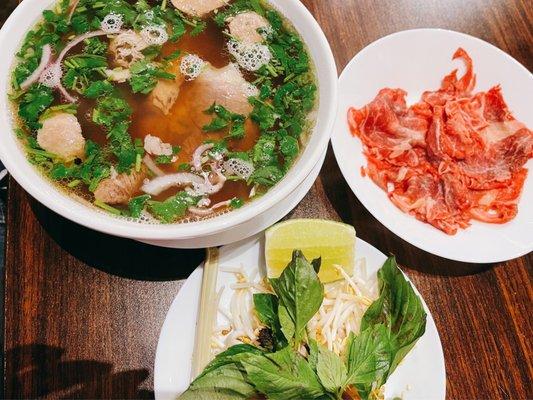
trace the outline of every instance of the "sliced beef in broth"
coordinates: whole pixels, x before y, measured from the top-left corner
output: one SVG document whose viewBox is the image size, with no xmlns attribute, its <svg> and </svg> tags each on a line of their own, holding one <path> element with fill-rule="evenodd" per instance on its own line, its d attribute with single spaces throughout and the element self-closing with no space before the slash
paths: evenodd
<svg viewBox="0 0 533 400">
<path fill-rule="evenodd" d="M 235 39 L 247 43 L 260 43 L 264 41 L 264 37 L 260 33 L 261 30 L 266 31 L 270 26 L 267 20 L 259 14 L 250 11 L 237 14 L 235 17 L 230 18 L 228 26 L 229 27 L 230 35 Z"/>
<path fill-rule="evenodd" d="M 172 4 L 179 10 L 187 14 L 197 17 L 201 17 L 212 12 L 221 7 L 228 4 L 229 0 L 172 0 Z"/>
<path fill-rule="evenodd" d="M 140 189 L 146 176 L 146 172 L 144 168 L 139 172 L 133 171 L 129 174 L 125 173 L 115 175 L 100 182 L 94 194 L 96 200 L 108 204 L 127 204 L 128 202 Z"/>
</svg>

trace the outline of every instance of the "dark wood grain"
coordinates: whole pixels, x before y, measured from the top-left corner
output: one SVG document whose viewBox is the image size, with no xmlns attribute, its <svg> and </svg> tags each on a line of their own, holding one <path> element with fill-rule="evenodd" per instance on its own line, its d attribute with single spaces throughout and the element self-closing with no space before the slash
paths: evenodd
<svg viewBox="0 0 533 400">
<path fill-rule="evenodd" d="M 6 398 L 48 397 L 53 398 L 150 398 L 153 394 L 153 365 L 158 335 L 166 313 L 180 286 L 180 280 L 186 277 L 203 257 L 203 251 L 168 251 L 98 234 L 72 224 L 36 203 L 12 182 L 9 201 L 5 285 L 5 365 L 4 394 Z M 354 224 L 360 236 L 384 252 L 396 254 L 426 300 L 435 318 L 445 351 L 447 374 L 447 398 L 453 399 L 533 399 L 533 364 L 531 311 L 533 302 L 532 275 L 533 255 L 495 265 L 472 265 L 445 260 L 417 249 L 390 233 L 364 209 L 346 185 L 330 149 L 320 177 L 309 194 L 290 216 L 297 217 L 307 216 L 337 219 Z M 382 36 L 399 30 L 421 27 L 438 27 L 458 30 L 487 40 L 509 53 L 529 69 L 533 69 L 533 4 L 526 0 L 380 0 L 305 0 L 306 4 L 322 26 L 332 45 L 339 70 L 363 47 Z"/>
</svg>

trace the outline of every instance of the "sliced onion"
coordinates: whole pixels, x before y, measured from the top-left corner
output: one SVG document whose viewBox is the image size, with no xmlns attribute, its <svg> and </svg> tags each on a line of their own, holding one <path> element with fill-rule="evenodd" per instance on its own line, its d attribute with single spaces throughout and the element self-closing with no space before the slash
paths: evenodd
<svg viewBox="0 0 533 400">
<path fill-rule="evenodd" d="M 231 199 L 227 201 L 221 202 L 216 204 L 209 208 L 189 207 L 189 211 L 193 214 L 199 216 L 208 216 L 212 214 L 218 209 L 226 207 L 229 207 L 231 203 Z"/>
<path fill-rule="evenodd" d="M 149 155 L 145 155 L 143 159 L 144 164 L 146 165 L 149 170 L 157 176 L 159 177 L 165 175 L 165 172 L 160 169 Z"/>
<path fill-rule="evenodd" d="M 152 195 L 158 195 L 169 188 L 181 186 L 192 185 L 192 184 L 201 185 L 205 184 L 204 179 L 196 174 L 185 172 L 179 173 L 161 176 L 154 179 L 143 185 L 141 189 L 146 193 Z"/>
<path fill-rule="evenodd" d="M 61 72 L 61 65 L 64 58 L 69 51 L 74 47 L 85 40 L 93 37 L 109 35 L 109 32 L 105 32 L 101 30 L 86 33 L 77 37 L 67 44 L 66 46 L 59 55 L 53 64 L 50 65 L 50 67 L 56 66 Z M 59 82 L 56 87 L 67 101 L 74 103 L 77 101 L 77 98 L 69 94 L 68 92 L 61 83 L 62 72 L 58 77 Z M 41 71 L 41 76 L 43 71 Z"/>
<path fill-rule="evenodd" d="M 75 38 L 67 44 L 60 54 L 55 62 L 60 64 L 67 53 L 74 47 L 85 40 L 91 38 L 99 36 L 106 36 L 111 33 L 101 30 L 96 31 L 88 32 Z"/>
<path fill-rule="evenodd" d="M 67 18 L 67 22 L 70 23 L 73 15 L 78 5 L 80 0 L 74 0 L 70 6 L 70 8 L 69 13 Z"/>
<path fill-rule="evenodd" d="M 52 54 L 52 50 L 51 45 L 47 44 L 42 47 L 42 55 L 38 68 L 19 86 L 23 90 L 27 90 L 33 83 L 37 82 L 39 78 L 50 62 Z"/>
<path fill-rule="evenodd" d="M 198 147 L 193 154 L 193 156 L 192 163 L 195 170 L 200 170 L 202 166 L 202 164 L 201 160 L 202 156 L 206 151 L 210 150 L 215 146 L 212 144 L 205 144 Z"/>
<path fill-rule="evenodd" d="M 70 94 L 68 92 L 60 82 L 57 86 L 57 88 L 60 92 L 63 97 L 69 102 L 72 103 L 76 103 L 78 99 Z"/>
</svg>

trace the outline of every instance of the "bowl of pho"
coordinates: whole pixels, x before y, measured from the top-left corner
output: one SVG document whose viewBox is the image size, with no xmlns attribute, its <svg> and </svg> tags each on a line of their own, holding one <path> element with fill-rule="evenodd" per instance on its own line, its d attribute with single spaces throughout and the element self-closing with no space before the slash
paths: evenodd
<svg viewBox="0 0 533 400">
<path fill-rule="evenodd" d="M 323 160 L 335 116 L 337 96 L 337 72 L 332 53 L 323 32 L 306 8 L 297 0 L 62 0 L 50 1 L 26 0 L 19 5 L 0 31 L 0 45 L 5 55 L 0 70 L 0 117 L 4 129 L 0 137 L 0 157 L 16 181 L 39 202 L 68 219 L 101 232 L 172 247 L 213 246 L 254 234 L 288 213 L 308 188 Z"/>
</svg>

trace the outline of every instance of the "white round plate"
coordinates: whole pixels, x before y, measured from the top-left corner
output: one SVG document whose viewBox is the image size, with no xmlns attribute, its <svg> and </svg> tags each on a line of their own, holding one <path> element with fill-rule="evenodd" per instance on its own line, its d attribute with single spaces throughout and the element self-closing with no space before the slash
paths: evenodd
<svg viewBox="0 0 533 400">
<path fill-rule="evenodd" d="M 471 227 L 450 236 L 402 212 L 391 203 L 386 194 L 371 179 L 360 176 L 361 167 L 367 164 L 363 154 L 361 141 L 350 134 L 347 119 L 347 112 L 350 107 L 361 107 L 373 100 L 379 90 L 386 87 L 402 88 L 408 92 L 408 104 L 416 103 L 424 90 L 439 89 L 442 78 L 455 68 L 463 65 L 450 59 L 458 47 L 463 47 L 472 57 L 477 78 L 476 91 L 486 90 L 500 83 L 505 100 L 516 118 L 533 129 L 533 76 L 527 69 L 501 50 L 481 40 L 461 33 L 437 29 L 422 29 L 399 32 L 376 41 L 357 54 L 344 70 L 340 78 L 338 115 L 332 139 L 333 149 L 342 173 L 354 193 L 371 214 L 395 234 L 417 247 L 439 256 L 458 261 L 477 263 L 488 263 L 504 261 L 518 257 L 533 251 L 533 179 L 532 174 L 527 178 L 519 206 L 519 212 L 515 219 L 504 225 L 488 224 L 474 221 Z M 531 169 L 533 163 L 531 159 L 526 166 Z"/>
<path fill-rule="evenodd" d="M 203 270 L 201 265 L 188 279 L 173 302 L 165 320 L 159 339 L 156 356 L 154 376 L 156 400 L 174 400 L 189 387 L 191 363 L 194 344 Z M 443 352 L 439 336 L 432 315 L 423 301 L 428 317 L 425 333 L 390 378 L 386 386 L 386 398 L 401 396 L 403 400 L 444 400 L 446 385 L 445 368 Z M 259 269 L 260 275 L 265 276 L 264 259 L 264 235 L 262 234 L 241 242 L 221 248 L 220 259 L 220 266 L 243 266 L 249 274 Z M 356 245 L 357 257 L 366 259 L 369 274 L 375 274 L 385 261 L 386 256 L 359 238 Z M 220 272 L 218 280 L 218 287 L 227 286 L 236 279 L 230 274 Z M 229 304 L 231 294 L 229 290 L 225 290 L 220 304 Z"/>
</svg>

